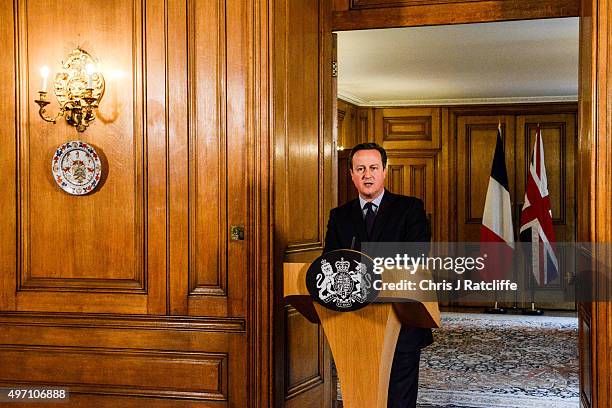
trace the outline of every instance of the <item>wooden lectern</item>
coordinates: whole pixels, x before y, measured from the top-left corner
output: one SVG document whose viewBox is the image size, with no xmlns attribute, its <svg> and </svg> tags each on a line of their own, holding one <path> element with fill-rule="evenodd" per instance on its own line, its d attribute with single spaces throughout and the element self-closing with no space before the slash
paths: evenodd
<svg viewBox="0 0 612 408">
<path fill-rule="evenodd" d="M 435 328 L 440 326 L 440 315 L 437 302 L 427 302 L 412 298 L 411 302 L 381 303 L 374 303 L 356 311 L 348 312 L 337 312 L 324 307 L 312 299 L 306 287 L 306 274 L 310 265 L 306 263 L 284 263 L 284 298 L 310 321 L 322 325 L 333 355 L 341 385 L 344 408 L 386 408 L 389 378 L 395 349 L 400 330 L 402 324 L 414 327 Z M 389 300 L 398 299 L 401 295 L 391 296 L 387 293 Z M 419 271 L 423 274 L 429 274 L 429 271 Z"/>
</svg>

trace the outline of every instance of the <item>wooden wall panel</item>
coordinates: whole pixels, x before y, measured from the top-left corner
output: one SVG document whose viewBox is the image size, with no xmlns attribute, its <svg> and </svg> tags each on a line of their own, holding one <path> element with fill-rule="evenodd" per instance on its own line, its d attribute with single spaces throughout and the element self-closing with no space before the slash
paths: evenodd
<svg viewBox="0 0 612 408">
<path fill-rule="evenodd" d="M 186 33 L 178 38 L 178 50 L 171 65 L 185 66 L 187 71 L 173 73 L 187 80 L 184 110 L 187 122 L 186 135 L 177 134 L 176 158 L 180 163 L 174 170 L 175 196 L 171 206 L 176 205 L 176 240 L 170 251 L 175 250 L 175 267 L 169 274 L 171 294 L 168 307 L 176 314 L 221 318 L 234 317 L 243 325 L 247 321 L 253 322 L 248 344 L 249 354 L 236 354 L 240 350 L 233 348 L 228 354 L 228 361 L 235 361 L 228 377 L 228 394 L 221 398 L 228 405 L 256 407 L 270 398 L 264 385 L 268 381 L 259 370 L 263 362 L 258 354 L 266 344 L 266 335 L 255 321 L 255 309 L 265 310 L 259 291 L 267 287 L 265 269 L 255 276 L 255 269 L 267 264 L 269 255 L 265 252 L 266 242 L 256 250 L 255 241 L 268 234 L 268 222 L 264 220 L 266 231 L 261 232 L 260 218 L 266 211 L 258 206 L 269 179 L 265 172 L 267 158 L 257 162 L 252 156 L 261 154 L 258 136 L 253 129 L 260 120 L 255 105 L 255 60 L 263 50 L 253 50 L 260 33 L 256 33 L 255 16 L 262 18 L 255 2 L 209 0 L 205 1 L 186 1 L 183 8 L 177 5 L 174 29 Z M 235 342 L 246 352 L 246 337 L 230 334 L 225 341 Z M 230 233 L 232 226 L 244 228 L 243 240 L 232 240 Z"/>
<path fill-rule="evenodd" d="M 12 123 L 3 127 L 0 145 L 0 167 L 8 177 L 0 182 L 1 233 L 0 261 L 0 365 L 14 367 L 0 373 L 0 385 L 41 383 L 72 388 L 72 406 L 156 406 L 222 406 L 261 407 L 270 404 L 271 302 L 270 188 L 269 101 L 268 1 L 209 0 L 204 2 L 183 0 L 82 1 L 68 12 L 49 0 L 17 1 L 0 10 L 0 41 L 12 57 L 0 61 L 0 95 L 16 103 L 0 106 Z M 83 135 L 61 121 L 55 125 L 42 122 L 33 103 L 39 81 L 38 69 L 43 62 L 52 67 L 78 44 L 101 59 L 107 83 L 97 119 Z M 58 144 L 78 137 L 91 142 L 104 155 L 109 173 L 100 189 L 87 197 L 71 197 L 57 190 L 48 175 L 51 155 Z M 231 224 L 246 228 L 243 241 L 229 241 L 228 231 Z M 121 71 L 117 79 L 109 71 Z"/>
<path fill-rule="evenodd" d="M 337 145 L 348 151 L 357 144 L 374 141 L 374 109 L 367 107 L 359 107 L 341 99 L 337 99 L 337 121 L 338 137 Z"/>
<path fill-rule="evenodd" d="M 246 147 L 248 143 L 247 120 L 252 104 L 248 96 L 251 78 L 249 67 L 252 27 L 249 23 L 249 4 L 243 2 L 210 0 L 202 2 L 188 2 L 185 48 L 189 56 L 181 62 L 188 64 L 188 115 L 190 122 L 187 150 L 182 159 L 187 161 L 187 174 L 179 175 L 189 180 L 188 192 L 189 212 L 188 229 L 189 239 L 188 280 L 174 286 L 172 303 L 180 313 L 211 316 L 246 315 L 246 287 L 243 277 L 247 270 L 246 242 L 230 240 L 230 227 L 234 225 L 243 227 L 247 225 L 247 200 L 248 168 Z"/>
<path fill-rule="evenodd" d="M 319 197 L 325 187 L 320 181 L 322 174 L 321 162 L 323 145 L 319 140 L 320 128 L 318 115 L 321 105 L 318 86 L 296 86 L 296 84 L 310 82 L 317 83 L 321 73 L 317 56 L 319 47 L 319 37 L 305 34 L 318 32 L 319 23 L 317 10 L 318 1 L 306 1 L 296 2 L 287 8 L 288 37 L 292 39 L 286 50 L 288 84 L 288 100 L 295 102 L 286 104 L 286 123 L 289 148 L 287 152 L 287 180 L 291 180 L 286 190 L 289 195 L 300 194 L 303 200 L 291 200 L 292 204 L 287 210 L 288 219 L 292 226 L 288 233 L 289 247 L 304 245 L 316 246 L 322 242 L 323 234 L 321 220 L 325 217 L 321 200 L 306 199 L 309 197 Z"/>
<path fill-rule="evenodd" d="M 337 159 L 338 173 L 338 184 L 337 205 L 339 206 L 349 201 L 358 197 L 358 193 L 351 178 L 348 159 L 350 154 L 350 150 L 338 151 Z"/>
<path fill-rule="evenodd" d="M 17 160 L 16 153 L 17 147 L 16 132 L 23 118 L 17 116 L 21 111 L 15 103 L 1 103 L 0 108 L 0 115 L 6 121 L 0 129 L 0 174 L 4 175 L 0 179 L 0 310 L 14 310 L 16 306 L 15 277 L 18 261 L 17 211 Z M 0 44 L 4 44 L 3 51 L 5 58 L 0 59 L 0 97 L 4 101 L 15 101 L 18 85 L 15 81 L 16 74 L 15 59 L 15 28 L 13 2 L 4 5 L 0 10 Z"/>
<path fill-rule="evenodd" d="M 535 134 L 538 124 L 540 125 L 544 144 L 545 160 L 555 235 L 558 242 L 574 242 L 576 237 L 575 222 L 575 150 L 577 139 L 576 135 L 575 114 L 552 114 L 550 115 L 521 115 L 517 117 L 517 143 L 516 147 L 517 169 L 517 190 L 524 192 L 535 140 Z M 523 199 L 517 203 L 522 207 Z"/>
<path fill-rule="evenodd" d="M 489 133 L 491 144 L 496 133 L 497 123 L 501 120 L 502 125 L 506 125 L 506 135 L 511 137 L 511 141 L 505 141 L 507 167 L 513 204 L 513 219 L 517 219 L 520 209 L 514 204 L 523 202 L 524 194 L 524 178 L 527 170 L 527 150 L 532 151 L 533 145 L 527 146 L 527 137 L 533 137 L 533 126 L 540 122 L 550 127 L 545 132 L 556 132 L 552 129 L 566 129 L 565 144 L 562 150 L 551 145 L 551 155 L 556 151 L 564 155 L 564 172 L 565 181 L 563 197 L 569 201 L 564 203 L 565 209 L 564 215 L 568 220 L 572 219 L 568 213 L 573 206 L 574 194 L 574 182 L 575 164 L 573 160 L 576 142 L 575 129 L 577 104 L 552 104 L 498 105 L 461 107 L 450 107 L 448 115 L 450 142 L 456 139 L 457 146 L 450 148 L 449 167 L 452 174 L 456 165 L 457 179 L 450 184 L 456 191 L 451 203 L 456 201 L 460 219 L 467 220 L 462 215 L 466 209 L 459 208 L 464 197 L 467 177 L 465 163 L 468 156 L 466 141 L 468 125 L 484 126 L 485 132 Z M 483 173 L 483 177 L 489 177 L 493 150 L 490 150 L 491 158 L 486 158 L 481 154 L 474 166 L 481 166 L 480 170 L 472 170 Z M 473 213 L 478 214 L 482 212 L 487 185 L 485 184 L 481 193 L 481 208 L 475 208 Z M 532 136 L 524 136 L 526 118 L 531 118 L 527 130 L 532 131 Z M 572 240 L 575 225 L 568 229 L 567 240 Z M 552 168 L 559 168 L 559 162 L 551 163 Z M 456 239 L 461 241 L 463 235 L 459 234 Z M 514 168 L 518 169 L 515 177 L 513 172 Z M 474 154 L 478 153 L 478 148 L 474 148 Z M 559 189 L 555 194 L 561 194 Z M 481 216 L 477 215 L 473 221 Z M 495 148 L 493 143 L 490 148 Z"/>
<path fill-rule="evenodd" d="M 456 155 L 457 165 L 456 169 L 457 189 L 457 241 L 462 242 L 476 242 L 480 240 L 480 231 L 487 189 L 489 181 L 497 137 L 498 121 L 501 121 L 510 191 L 510 196 L 514 196 L 515 189 L 514 166 L 509 166 L 515 156 L 514 117 L 492 116 L 458 116 L 457 121 L 457 151 Z"/>
<path fill-rule="evenodd" d="M 252 99 L 254 82 L 253 73 L 253 52 L 252 45 L 254 36 L 253 15 L 253 3 L 242 0 L 226 0 L 226 31 L 227 43 L 226 47 L 227 61 L 226 71 L 227 79 L 226 113 L 227 127 L 226 137 L 228 161 L 224 176 L 227 177 L 228 191 L 226 200 L 228 224 L 225 228 L 226 234 L 231 226 L 245 227 L 250 224 L 248 209 L 253 196 L 249 196 L 248 187 L 253 181 L 253 160 L 246 160 L 251 150 L 247 147 L 255 145 L 253 133 L 249 128 L 252 118 L 254 103 Z M 227 307 L 222 316 L 245 316 L 247 312 L 247 284 L 244 278 L 249 272 L 249 261 L 247 257 L 247 242 L 253 242 L 253 231 L 249 230 L 245 241 L 228 240 L 226 252 L 227 256 L 228 282 L 228 291 Z M 198 199 L 198 206 L 208 206 L 206 198 Z M 203 311 L 210 309 L 207 304 L 203 308 L 195 313 L 201 315 Z M 201 23 L 208 22 L 204 18 Z"/>
<path fill-rule="evenodd" d="M 111 280 L 132 284 L 121 289 L 144 289 L 143 275 L 145 270 L 142 241 L 146 226 L 143 184 L 146 175 L 143 154 L 148 139 L 142 137 L 143 131 L 142 112 L 133 111 L 137 76 L 142 77 L 142 72 L 131 72 L 130 67 L 143 67 L 143 55 L 137 52 L 143 39 L 130 34 L 142 32 L 142 10 L 133 2 L 111 1 L 102 13 L 94 2 L 80 2 L 70 14 L 53 6 L 53 2 L 31 0 L 19 6 L 20 29 L 19 36 L 25 40 L 22 44 L 20 81 L 29 85 L 28 93 L 23 95 L 22 107 L 30 125 L 20 134 L 21 148 L 20 163 L 22 262 L 19 281 L 24 288 L 39 287 L 76 287 L 88 289 L 93 280 L 98 280 L 105 290 L 113 290 L 104 281 Z M 111 128 L 98 119 L 84 134 L 79 134 L 62 119 L 54 126 L 40 120 L 32 102 L 40 85 L 39 67 L 48 65 L 53 76 L 70 49 L 67 43 L 61 47 L 35 46 L 46 43 L 49 35 L 49 27 L 54 27 L 53 36 L 71 41 L 75 32 L 95 30 L 87 34 L 90 41 L 95 38 L 96 45 L 87 50 L 106 64 L 127 74 L 120 84 L 109 80 L 108 93 L 102 101 L 122 100 L 123 105 L 121 109 L 103 103 L 101 111 L 117 110 L 117 119 Z M 108 177 L 104 185 L 88 196 L 71 196 L 62 192 L 49 177 L 50 160 L 56 147 L 68 140 L 83 139 L 92 144 L 104 158 Z M 107 21 L 112 21 L 113 30 L 104 29 Z M 53 24 L 61 17 L 63 25 Z M 54 104 L 49 109 L 52 113 L 58 107 Z M 47 243 L 58 242 L 57 246 Z M 83 19 L 84 14 L 91 18 Z"/>
<path fill-rule="evenodd" d="M 338 135 L 337 144 L 338 148 L 350 149 L 357 144 L 360 143 L 357 128 L 358 119 L 357 114 L 357 106 L 337 98 L 337 121 Z"/>
<path fill-rule="evenodd" d="M 396 165 L 388 164 L 387 183 L 386 188 L 393 192 L 397 194 L 401 194 L 405 195 L 404 186 L 405 166 L 401 165 Z"/>
<path fill-rule="evenodd" d="M 510 190 L 515 241 L 520 227 L 520 213 L 524 201 L 525 187 L 537 124 L 542 125 L 548 180 L 548 187 L 551 195 L 554 227 L 558 242 L 573 242 L 576 236 L 575 203 L 575 186 L 576 104 L 543 104 L 539 105 L 513 105 L 481 107 L 450 108 L 451 131 L 456 137 L 456 147 L 451 150 L 450 164 L 456 161 L 456 172 L 451 184 L 456 187 L 456 193 L 451 195 L 450 207 L 456 214 L 456 241 L 479 241 L 482 216 L 491 168 L 497 130 L 497 122 L 501 120 Z M 559 302 L 559 289 L 571 293 L 574 289 L 571 275 L 576 261 L 572 255 L 566 254 L 560 261 L 563 274 L 544 289 L 536 288 L 538 306 L 544 308 L 576 310 L 575 302 Z M 529 287 L 535 285 L 530 275 L 517 276 L 521 285 Z M 524 307 L 530 306 L 531 298 L 528 293 L 524 298 L 516 299 Z"/>
<path fill-rule="evenodd" d="M 422 153 L 420 157 L 415 153 L 408 154 L 403 154 L 391 151 L 388 159 L 387 188 L 393 193 L 418 197 L 424 201 L 426 213 L 430 216 L 437 213 L 437 208 L 439 208 L 439 202 L 436 198 L 439 193 L 438 180 L 436 173 L 436 159 L 437 155 L 435 152 L 428 155 Z"/>
<path fill-rule="evenodd" d="M 227 373 L 227 356 L 203 353 L 128 351 L 89 349 L 67 350 L 63 348 L 41 347 L 26 347 L 2 346 L 0 350 L 0 361 L 5 368 L 0 375 L 0 381 L 14 381 L 20 383 L 47 383 L 50 379 L 57 384 L 79 384 L 101 388 L 113 388 L 127 394 L 148 394 L 152 396 L 159 396 L 163 395 L 177 397 L 196 393 L 207 399 L 216 400 L 227 400 L 227 378 L 222 377 Z M 36 370 L 23 370 L 29 366 L 36 366 Z M 89 370 L 83 371 L 82 366 L 87 366 Z M 68 359 L 72 364 L 66 365 Z"/>
<path fill-rule="evenodd" d="M 576 206 L 575 195 L 575 168 L 576 158 L 575 153 L 576 139 L 575 113 L 566 114 L 532 115 L 520 115 L 516 117 L 516 185 L 517 189 L 516 206 L 516 214 L 523 207 L 524 195 L 538 123 L 540 125 L 545 155 L 545 162 L 555 237 L 557 242 L 575 242 L 576 236 L 575 210 Z M 555 290 L 563 290 L 571 294 L 576 290 L 572 283 L 576 260 L 574 256 L 567 251 L 559 259 L 560 275 L 553 282 L 549 283 L 545 289 L 540 289 L 530 275 L 527 287 L 534 287 L 536 297 L 539 301 L 539 307 L 547 307 L 547 300 L 549 305 L 559 307 L 559 303 L 551 305 L 558 299 L 559 294 L 549 294 Z M 564 306 L 569 309 L 575 309 L 576 305 L 572 301 Z M 531 299 L 523 299 L 526 306 Z M 519 224 L 515 228 L 518 234 Z M 519 223 L 519 218 L 514 222 Z"/>
<path fill-rule="evenodd" d="M 419 141 L 431 143 L 432 139 L 431 129 L 432 125 L 430 117 L 398 118 L 387 118 L 385 117 L 382 124 L 383 132 L 382 136 L 384 141 L 401 141 L 405 142 L 414 141 L 414 142 Z"/>
<path fill-rule="evenodd" d="M 337 198 L 337 204 L 341 205 L 353 198 L 356 198 L 358 194 L 350 178 L 350 170 L 348 166 L 348 157 L 352 148 L 356 145 L 363 142 L 361 138 L 362 133 L 367 135 L 367 110 L 365 117 L 361 116 L 358 107 L 341 99 L 337 99 L 337 144 L 338 148 L 337 157 L 337 173 L 336 177 L 338 181 Z M 361 125 L 362 129 L 358 129 Z"/>
<path fill-rule="evenodd" d="M 375 141 L 386 149 L 439 149 L 441 146 L 440 115 L 440 108 L 374 108 L 374 114 L 375 122 L 374 127 Z"/>
<path fill-rule="evenodd" d="M 220 101 L 227 97 L 225 86 L 227 79 L 225 74 L 226 64 L 226 11 L 224 2 L 212 1 L 189 2 L 187 34 L 190 61 L 189 72 L 190 98 L 190 116 L 193 121 L 192 127 L 189 131 L 189 157 L 183 157 L 189 161 L 190 201 L 189 215 L 190 235 L 189 295 L 216 295 L 225 296 L 227 288 L 227 206 L 222 204 L 227 200 L 228 189 L 226 176 L 228 161 L 227 136 L 226 121 L 228 115 Z"/>
<path fill-rule="evenodd" d="M 297 395 L 299 395 L 304 388 L 310 388 L 313 382 L 317 385 L 324 376 L 324 369 L 323 353 L 324 347 L 322 334 L 318 326 L 309 322 L 292 307 L 288 305 L 286 315 L 287 323 L 287 341 L 289 353 L 287 353 L 285 361 L 286 367 L 286 382 L 287 394 L 286 398 L 290 399 Z M 307 356 L 310 358 L 303 358 Z"/>
<path fill-rule="evenodd" d="M 239 406 L 246 406 L 245 387 L 237 380 L 245 369 L 245 359 L 235 358 L 246 353 L 245 323 L 234 319 L 196 321 L 185 318 L 168 319 L 164 318 L 101 318 L 64 315 L 60 317 L 12 315 L 4 313 L 0 317 L 3 329 L 0 335 L 0 361 L 5 368 L 0 375 L 0 385 L 19 384 L 24 386 L 41 383 L 61 387 L 69 386 L 71 393 L 96 395 L 109 394 L 117 397 L 138 396 L 156 397 L 170 404 L 173 398 L 186 399 L 200 402 L 201 406 L 208 406 L 207 402 L 226 403 L 231 401 Z"/>
<path fill-rule="evenodd" d="M 528 105 L 472 106 L 466 107 L 423 107 L 363 108 L 374 112 L 377 141 L 387 147 L 389 162 L 387 188 L 395 192 L 422 198 L 431 222 L 433 239 L 439 241 L 479 241 L 482 218 L 496 140 L 498 120 L 502 120 L 515 229 L 518 233 L 521 206 L 523 201 L 526 175 L 535 125 L 539 123 L 543 125 L 549 172 L 549 188 L 552 194 L 555 229 L 559 241 L 572 242 L 575 236 L 575 217 L 573 211 L 575 204 L 575 104 L 534 104 Z M 564 276 L 546 290 L 538 293 L 541 307 L 575 309 L 574 303 L 557 303 L 553 293 L 554 289 L 573 290 L 570 277 Z M 347 186 L 352 184 L 347 172 L 339 183 L 339 199 L 348 200 Z M 575 260 L 569 256 L 561 260 L 564 270 L 571 271 Z"/>
<path fill-rule="evenodd" d="M 369 142 L 373 142 L 375 140 L 374 133 L 374 110 L 371 108 L 362 107 L 358 107 L 357 112 L 357 138 L 359 143 Z"/>
<path fill-rule="evenodd" d="M 434 240 L 447 240 L 445 233 L 448 207 L 441 199 L 447 188 L 443 186 L 447 183 L 442 160 L 448 153 L 447 135 L 443 130 L 442 116 L 443 108 L 439 107 L 403 107 L 381 108 L 369 108 L 374 119 L 373 130 L 374 140 L 387 150 L 389 158 L 388 187 L 392 192 L 419 197 L 424 201 L 426 212 L 430 220 L 432 229 L 432 236 Z"/>
<path fill-rule="evenodd" d="M 335 157 L 331 150 L 334 145 L 332 127 L 334 103 L 332 89 L 332 37 L 330 24 L 331 0 L 315 0 L 303 1 L 281 0 L 274 3 L 274 43 L 273 47 L 275 69 L 274 84 L 274 188 L 275 268 L 276 278 L 274 331 L 275 339 L 275 407 L 328 407 L 331 403 L 330 354 L 322 336 L 322 329 L 307 322 L 300 316 L 288 315 L 282 297 L 282 262 L 310 262 L 321 254 L 329 211 L 336 201 L 332 168 Z"/>
<path fill-rule="evenodd" d="M 149 55 L 142 53 L 149 41 L 158 43 L 164 27 L 163 17 L 150 18 L 144 28 L 145 12 L 139 2 L 114 2 L 102 10 L 93 2 L 80 2 L 75 13 L 67 15 L 47 1 L 17 2 L 16 41 L 13 48 L 17 51 L 18 110 L 22 120 L 17 130 L 18 151 L 19 243 L 17 309 L 22 310 L 125 312 L 133 313 L 163 312 L 165 308 L 165 139 L 163 110 L 164 96 L 152 90 L 147 100 L 143 99 L 145 82 L 163 72 L 163 65 L 153 64 L 145 76 L 143 67 L 165 53 L 163 47 L 153 48 Z M 75 45 L 81 45 L 102 62 L 101 68 L 107 79 L 106 91 L 97 119 L 83 135 L 60 119 L 55 126 L 42 121 L 31 106 L 38 90 L 40 66 L 48 64 L 53 75 L 59 63 Z M 93 194 L 78 197 L 67 195 L 57 188 L 50 175 L 49 164 L 55 148 L 66 141 L 81 138 L 97 148 L 106 170 L 102 183 Z M 66 39 L 57 47 L 38 47 L 50 38 Z M 80 30 L 89 34 L 74 44 L 74 33 Z M 55 112 L 58 106 L 54 102 L 48 110 Z M 92 16 L 89 20 L 81 19 L 82 14 Z M 54 24 L 59 18 L 66 23 L 61 25 Z M 118 293 L 113 300 L 109 293 Z M 153 1 L 151 8 L 159 7 Z"/>
<path fill-rule="evenodd" d="M 411 195 L 421 198 L 425 202 L 432 200 L 433 186 L 429 189 L 427 187 L 427 179 L 431 180 L 433 175 L 433 171 L 431 172 L 430 177 L 427 177 L 427 167 L 432 168 L 432 165 L 425 162 L 426 163 L 411 164 L 410 167 L 409 190 L 411 193 Z"/>
<path fill-rule="evenodd" d="M 432 226 L 433 240 L 449 240 L 452 229 L 447 221 L 453 209 L 449 206 L 453 185 L 449 183 L 450 175 L 455 171 L 449 159 L 449 151 L 453 148 L 454 138 L 449 137 L 448 116 L 448 108 L 442 107 L 358 107 L 356 128 L 359 142 L 377 142 L 386 148 L 389 158 L 389 166 L 387 189 L 402 194 L 415 195 L 424 199 L 426 207 Z M 349 152 L 340 152 L 338 164 L 339 171 L 338 190 L 339 205 L 358 196 L 350 177 L 350 172 L 343 170 L 348 166 L 345 162 Z"/>
<path fill-rule="evenodd" d="M 155 275 L 149 272 L 147 285 L 148 297 L 148 314 L 162 315 L 168 313 L 168 285 L 169 261 L 167 228 L 170 221 L 168 217 L 168 169 L 170 165 L 168 161 L 168 131 L 169 113 L 172 102 L 167 99 L 168 90 L 171 86 L 167 80 L 167 54 L 169 46 L 165 42 L 167 25 L 166 16 L 166 2 L 161 0 L 142 2 L 144 31 L 143 36 L 145 40 L 138 52 L 144 54 L 142 97 L 139 93 L 141 89 L 137 86 L 135 90 L 137 104 L 141 99 L 144 106 L 143 112 L 145 122 L 146 148 L 143 152 L 146 158 L 147 173 L 145 188 L 148 206 L 147 211 L 146 259 L 147 271 L 156 271 Z M 163 82 L 165 86 L 160 86 L 158 82 Z"/>
</svg>

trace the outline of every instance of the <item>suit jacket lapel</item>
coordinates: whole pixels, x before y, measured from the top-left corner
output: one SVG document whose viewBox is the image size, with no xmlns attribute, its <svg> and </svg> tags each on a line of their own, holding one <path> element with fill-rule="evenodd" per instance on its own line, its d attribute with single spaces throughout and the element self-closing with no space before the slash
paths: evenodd
<svg viewBox="0 0 612 408">
<path fill-rule="evenodd" d="M 390 217 L 391 211 L 395 200 L 395 196 L 387 190 L 385 190 L 383 197 L 381 201 L 380 207 L 377 212 L 373 228 L 372 236 L 370 237 L 370 241 L 374 242 L 378 242 L 380 240 L 383 229 Z"/>
<path fill-rule="evenodd" d="M 356 243 L 365 242 L 368 240 L 367 235 L 365 223 L 363 217 L 363 213 L 360 204 L 359 199 L 356 199 L 351 212 L 351 221 L 355 227 L 356 235 L 357 233 L 356 239 Z"/>
</svg>

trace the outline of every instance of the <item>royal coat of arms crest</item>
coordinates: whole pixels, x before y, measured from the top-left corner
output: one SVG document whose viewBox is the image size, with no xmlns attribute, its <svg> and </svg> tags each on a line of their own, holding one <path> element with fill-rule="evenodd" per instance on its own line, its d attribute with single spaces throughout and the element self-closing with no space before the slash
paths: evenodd
<svg viewBox="0 0 612 408">
<path fill-rule="evenodd" d="M 306 285 L 315 289 L 313 296 L 322 304 L 335 310 L 355 310 L 364 306 L 375 298 L 378 293 L 373 293 L 372 282 L 372 272 L 366 263 L 370 258 L 362 259 L 360 252 L 340 250 L 346 253 L 339 254 L 334 251 L 321 257 L 311 265 L 309 272 L 314 278 L 314 285 Z"/>
</svg>

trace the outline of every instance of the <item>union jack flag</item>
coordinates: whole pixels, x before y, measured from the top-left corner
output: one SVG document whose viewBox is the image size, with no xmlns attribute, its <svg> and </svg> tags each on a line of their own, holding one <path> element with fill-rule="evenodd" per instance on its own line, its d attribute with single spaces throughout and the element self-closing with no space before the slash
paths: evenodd
<svg viewBox="0 0 612 408">
<path fill-rule="evenodd" d="M 541 286 L 546 285 L 557 277 L 559 273 L 559 268 L 555 245 L 555 237 L 553 229 L 552 216 L 549 193 L 547 187 L 547 181 L 544 158 L 544 151 L 540 127 L 538 124 L 532 159 L 530 164 L 525 195 L 525 202 L 521 211 L 520 224 L 520 240 L 524 242 L 531 242 L 531 266 L 536 282 Z"/>
</svg>

